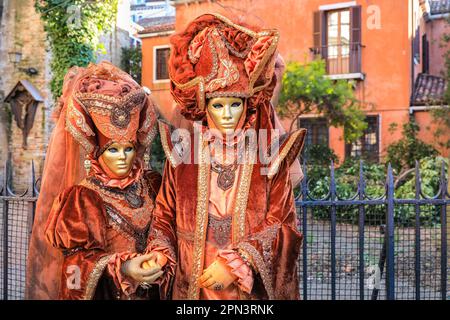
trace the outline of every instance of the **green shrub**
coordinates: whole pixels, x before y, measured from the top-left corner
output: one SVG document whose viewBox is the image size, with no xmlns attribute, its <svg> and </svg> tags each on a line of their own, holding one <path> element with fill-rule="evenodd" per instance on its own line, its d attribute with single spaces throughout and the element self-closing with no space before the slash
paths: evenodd
<svg viewBox="0 0 450 320">
<path fill-rule="evenodd" d="M 343 165 L 335 170 L 336 191 L 338 199 L 350 199 L 357 193 L 359 180 L 359 162 L 355 158 L 346 161 Z M 423 193 L 428 197 L 436 195 L 439 189 L 439 182 L 442 160 L 446 165 L 448 171 L 448 160 L 441 157 L 429 157 L 420 161 L 421 180 Z M 363 167 L 365 182 L 365 194 L 371 198 L 378 198 L 384 195 L 386 191 L 385 186 L 387 170 L 385 164 L 365 163 Z M 311 196 L 315 199 L 325 198 L 330 192 L 330 171 L 329 166 L 318 165 L 313 167 L 312 172 L 308 171 L 309 188 Z M 404 226 L 413 226 L 415 222 L 415 207 L 411 205 L 395 205 L 394 218 L 397 225 Z M 365 221 L 367 225 L 377 225 L 385 223 L 386 205 L 365 205 Z M 336 218 L 338 222 L 357 224 L 359 217 L 359 210 L 357 205 L 350 206 L 340 206 L 336 208 Z M 405 182 L 395 190 L 395 197 L 399 199 L 415 199 L 415 176 L 413 172 L 405 178 Z M 440 223 L 439 212 L 440 206 L 421 206 L 421 225 L 431 226 Z M 316 207 L 311 210 L 314 218 L 330 220 L 330 207 Z"/>
</svg>

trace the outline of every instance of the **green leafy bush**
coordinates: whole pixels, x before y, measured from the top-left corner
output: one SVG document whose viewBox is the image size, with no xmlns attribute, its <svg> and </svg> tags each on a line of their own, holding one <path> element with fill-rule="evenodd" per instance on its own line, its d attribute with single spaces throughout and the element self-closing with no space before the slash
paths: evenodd
<svg viewBox="0 0 450 320">
<path fill-rule="evenodd" d="M 341 166 L 335 170 L 336 188 L 336 194 L 339 199 L 352 199 L 358 191 L 359 175 L 359 161 L 355 159 L 349 159 Z M 448 160 L 441 157 L 429 157 L 420 161 L 421 180 L 423 193 L 428 197 L 436 195 L 439 189 L 439 182 L 442 162 L 444 161 L 446 170 L 448 170 Z M 365 182 L 365 194 L 372 199 L 382 197 L 386 191 L 385 187 L 387 171 L 385 164 L 365 163 L 363 167 Z M 315 199 L 323 199 L 329 195 L 330 187 L 330 168 L 322 165 L 314 165 L 312 170 L 308 172 L 309 188 L 311 196 Z M 394 218 L 397 225 L 406 226 L 413 226 L 415 222 L 415 207 L 411 205 L 395 205 Z M 385 223 L 386 205 L 371 205 L 365 207 L 365 224 L 370 225 L 377 225 Z M 359 210 L 357 205 L 350 206 L 340 206 L 336 208 L 336 218 L 338 222 L 357 224 L 359 217 Z M 405 182 L 395 190 L 395 197 L 399 199 L 415 199 L 415 176 L 413 172 L 405 178 Z M 421 225 L 431 226 L 440 223 L 439 206 L 421 206 Z M 331 211 L 329 207 L 316 207 L 312 209 L 312 213 L 315 218 L 329 220 Z"/>
</svg>

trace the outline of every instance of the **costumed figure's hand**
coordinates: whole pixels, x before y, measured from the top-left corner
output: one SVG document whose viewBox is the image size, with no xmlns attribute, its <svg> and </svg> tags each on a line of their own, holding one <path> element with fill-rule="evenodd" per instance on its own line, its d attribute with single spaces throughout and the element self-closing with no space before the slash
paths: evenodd
<svg viewBox="0 0 450 320">
<path fill-rule="evenodd" d="M 149 253 L 153 255 L 152 259 L 143 262 L 142 267 L 144 269 L 148 270 L 153 268 L 156 267 L 162 268 L 167 264 L 168 260 L 164 254 L 160 252 L 156 251 L 151 251 L 153 252 Z"/>
<path fill-rule="evenodd" d="M 139 256 L 125 262 L 122 268 L 122 273 L 140 283 L 146 285 L 153 283 L 162 276 L 163 272 L 160 266 L 156 264 L 147 269 L 143 267 L 143 263 L 154 259 L 155 253 L 150 253 L 150 254 Z"/>
<path fill-rule="evenodd" d="M 207 289 L 220 291 L 225 289 L 237 279 L 237 275 L 236 277 L 231 271 L 231 270 L 223 259 L 216 259 L 208 268 L 204 270 L 202 275 L 199 279 L 199 286 Z"/>
</svg>

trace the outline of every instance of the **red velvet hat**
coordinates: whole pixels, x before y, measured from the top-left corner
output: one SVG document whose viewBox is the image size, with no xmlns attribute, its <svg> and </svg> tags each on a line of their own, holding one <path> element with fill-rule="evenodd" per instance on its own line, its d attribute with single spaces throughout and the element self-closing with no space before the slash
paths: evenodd
<svg viewBox="0 0 450 320">
<path fill-rule="evenodd" d="M 71 98 L 68 103 L 66 118 L 66 129 L 92 156 L 97 157 L 113 142 L 133 142 L 137 148 L 148 148 L 156 133 L 156 114 L 152 103 L 142 87 L 138 84 L 126 73 L 108 62 L 102 62 L 97 65 L 91 64 L 86 69 L 75 85 Z"/>
<path fill-rule="evenodd" d="M 185 31 L 172 37 L 171 41 L 173 46 L 169 62 L 169 73 L 171 81 L 171 92 L 180 109 L 182 115 L 190 120 L 204 120 L 206 114 L 205 109 L 206 99 L 223 96 L 231 96 L 243 98 L 253 98 L 264 91 L 266 97 L 270 98 L 273 88 L 274 70 L 276 51 L 279 35 L 277 30 L 262 30 L 237 24 L 226 18 L 217 14 L 206 14 L 197 18 L 189 24 Z M 256 111 L 257 103 L 249 103 L 247 114 L 252 116 Z"/>
</svg>

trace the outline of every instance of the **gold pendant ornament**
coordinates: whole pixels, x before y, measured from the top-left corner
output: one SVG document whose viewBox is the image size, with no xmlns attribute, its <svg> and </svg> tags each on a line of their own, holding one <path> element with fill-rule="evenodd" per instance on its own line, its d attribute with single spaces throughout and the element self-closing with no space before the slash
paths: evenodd
<svg viewBox="0 0 450 320">
<path fill-rule="evenodd" d="M 216 163 L 212 163 L 211 168 L 214 172 L 218 173 L 217 184 L 219 188 L 225 191 L 229 189 L 233 186 L 235 180 L 235 176 L 236 176 L 235 172 L 237 168 L 237 164 L 235 163 L 228 165 L 223 165 Z"/>
<path fill-rule="evenodd" d="M 92 166 L 91 161 L 89 159 L 85 159 L 84 163 L 84 167 L 86 171 L 86 176 L 88 176 L 91 168 Z"/>
<path fill-rule="evenodd" d="M 150 169 L 150 156 L 148 152 L 146 151 L 143 157 L 144 162 L 145 166 L 146 169 Z"/>
</svg>

